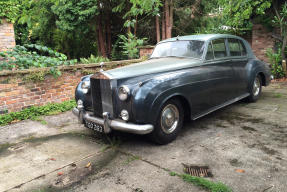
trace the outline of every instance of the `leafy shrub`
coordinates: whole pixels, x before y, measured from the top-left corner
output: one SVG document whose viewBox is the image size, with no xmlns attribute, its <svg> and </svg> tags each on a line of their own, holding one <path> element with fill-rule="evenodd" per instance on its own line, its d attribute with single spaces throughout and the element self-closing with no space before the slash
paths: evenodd
<svg viewBox="0 0 287 192">
<path fill-rule="evenodd" d="M 127 36 L 123 35 L 120 35 L 119 37 L 122 41 L 120 42 L 121 46 L 123 49 L 123 54 L 128 56 L 130 60 L 131 59 L 136 58 L 139 56 L 138 52 L 139 52 L 137 47 L 140 46 L 142 46 L 146 38 L 140 39 L 136 39 L 138 38 L 131 33 L 128 33 Z"/>
<path fill-rule="evenodd" d="M 268 49 L 266 53 L 267 57 L 268 56 L 270 64 L 271 64 L 271 72 L 275 79 L 281 78 L 285 76 L 285 75 L 282 65 L 281 60 L 282 62 L 281 51 L 279 48 L 278 51 L 279 52 L 275 53 L 271 50 L 273 49 Z"/>
<path fill-rule="evenodd" d="M 76 102 L 73 100 L 69 101 L 65 101 L 61 103 L 53 103 L 42 106 L 34 106 L 30 107 L 18 112 L 12 112 L 8 114 L 2 115 L 0 115 L 0 126 L 6 125 L 14 121 L 17 121 L 29 119 L 34 119 L 39 116 L 54 114 L 71 110 L 73 108 L 76 106 Z"/>
<path fill-rule="evenodd" d="M 108 62 L 109 60 L 108 58 L 102 57 L 98 56 L 100 57 L 95 57 L 92 53 L 91 56 L 88 58 L 80 58 L 80 64 L 88 64 L 95 63 Z"/>
<path fill-rule="evenodd" d="M 19 2 L 16 1 L 18 0 L 0 0 L 0 24 L 1 22 L 1 18 L 5 18 L 10 22 L 14 23 L 20 8 Z"/>
<path fill-rule="evenodd" d="M 67 56 L 61 53 L 55 51 L 47 47 L 39 45 L 31 44 L 29 45 L 20 46 L 18 45 L 10 51 L 2 52 L 0 52 L 0 57 L 2 57 L 5 59 L 2 61 L 0 61 L 0 71 L 3 70 L 24 69 L 35 68 L 39 68 L 50 67 L 50 72 L 55 76 L 60 76 L 61 72 L 57 69 L 58 66 L 65 65 L 71 65 L 75 64 L 78 60 L 67 60 Z"/>
</svg>

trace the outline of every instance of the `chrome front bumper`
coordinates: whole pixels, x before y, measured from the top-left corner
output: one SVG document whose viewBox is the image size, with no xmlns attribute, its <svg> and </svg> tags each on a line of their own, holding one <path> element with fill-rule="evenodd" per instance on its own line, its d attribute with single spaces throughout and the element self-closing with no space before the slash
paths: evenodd
<svg viewBox="0 0 287 192">
<path fill-rule="evenodd" d="M 96 117 L 91 115 L 83 110 L 79 110 L 78 108 L 74 108 L 72 112 L 73 112 L 74 116 L 75 114 L 78 118 L 80 123 L 84 123 L 85 120 L 87 120 L 103 126 L 104 128 L 104 132 L 106 133 L 110 133 L 112 129 L 113 130 L 116 130 L 126 132 L 143 135 L 146 134 L 150 133 L 152 132 L 154 128 L 153 125 L 149 124 L 140 125 L 138 124 L 129 123 L 119 120 L 114 120 L 110 119 L 109 113 L 105 112 L 104 114 L 103 112 L 103 118 Z"/>
</svg>

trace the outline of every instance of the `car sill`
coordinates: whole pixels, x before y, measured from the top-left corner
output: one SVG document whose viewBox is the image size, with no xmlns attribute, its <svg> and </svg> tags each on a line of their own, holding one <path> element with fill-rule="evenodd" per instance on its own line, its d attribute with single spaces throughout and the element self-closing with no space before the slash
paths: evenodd
<svg viewBox="0 0 287 192">
<path fill-rule="evenodd" d="M 244 94 L 240 96 L 226 102 L 218 106 L 212 108 L 206 112 L 203 113 L 199 115 L 194 117 L 194 118 L 191 119 L 194 120 L 195 120 L 200 118 L 215 111 L 219 109 L 227 106 L 240 100 L 249 96 L 251 94 L 247 93 L 245 94 Z"/>
</svg>

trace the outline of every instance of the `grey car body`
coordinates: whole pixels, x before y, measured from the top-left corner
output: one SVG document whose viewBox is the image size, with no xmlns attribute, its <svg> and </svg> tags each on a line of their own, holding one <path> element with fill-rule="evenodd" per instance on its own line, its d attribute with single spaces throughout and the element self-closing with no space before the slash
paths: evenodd
<svg viewBox="0 0 287 192">
<path fill-rule="evenodd" d="M 260 80 L 260 93 L 261 91 L 261 86 L 267 86 L 270 82 L 270 73 L 269 66 L 255 57 L 248 42 L 241 38 L 233 35 L 213 34 L 206 35 L 195 35 L 173 38 L 160 42 L 157 46 L 166 44 L 163 43 L 186 41 L 202 41 L 201 54 L 200 58 L 170 56 L 164 57 L 152 57 L 148 60 L 143 62 L 102 72 L 101 75 L 97 74 L 83 77 L 76 90 L 76 100 L 83 102 L 82 106 L 74 109 L 74 113 L 80 117 L 80 121 L 84 123 L 86 119 L 103 125 L 106 133 L 114 129 L 117 130 L 141 134 L 147 134 L 153 132 L 165 103 L 171 99 L 175 99 L 179 101 L 183 109 L 185 118 L 194 120 L 218 109 L 242 99 L 251 97 L 254 91 L 255 82 L 256 78 Z M 123 101 L 118 98 L 118 91 L 120 86 L 125 86 L 130 92 L 127 100 Z M 82 84 L 85 81 L 91 84 L 87 93 L 83 93 Z M 129 115 L 128 121 L 123 121 L 121 115 L 121 110 L 126 110 Z M 241 46 L 239 54 L 234 55 L 232 44 Z M 216 42 L 220 42 L 224 47 L 219 52 L 215 52 L 216 46 Z"/>
</svg>

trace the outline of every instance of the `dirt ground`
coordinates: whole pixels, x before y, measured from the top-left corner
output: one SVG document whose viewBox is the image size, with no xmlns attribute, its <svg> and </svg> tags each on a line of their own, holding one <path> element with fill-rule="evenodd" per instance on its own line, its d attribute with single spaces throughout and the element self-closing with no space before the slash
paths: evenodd
<svg viewBox="0 0 287 192">
<path fill-rule="evenodd" d="M 212 171 L 213 177 L 209 180 L 222 182 L 237 192 L 287 192 L 287 82 L 272 84 L 263 90 L 262 96 L 258 102 L 254 103 L 239 102 L 192 122 L 186 123 L 177 140 L 167 145 L 159 146 L 152 143 L 145 137 L 128 134 L 119 134 L 115 137 L 108 137 L 96 134 L 78 124 L 71 112 L 69 112 L 54 116 L 44 117 L 42 122 L 26 121 L 7 126 L 0 127 L 0 191 L 77 191 L 129 191 L 133 192 L 148 191 L 204 191 L 203 189 L 186 182 L 175 176 L 170 176 L 170 171 L 183 173 L 183 163 L 188 164 L 208 165 Z"/>
</svg>

